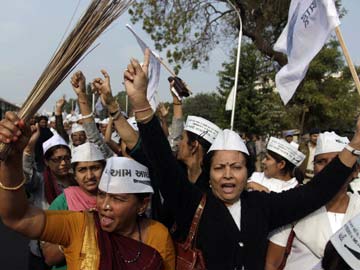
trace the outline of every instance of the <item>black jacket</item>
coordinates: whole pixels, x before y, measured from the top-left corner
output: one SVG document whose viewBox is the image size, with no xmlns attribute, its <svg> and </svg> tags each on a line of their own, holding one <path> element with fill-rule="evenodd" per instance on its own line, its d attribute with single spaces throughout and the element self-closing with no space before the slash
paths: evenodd
<svg viewBox="0 0 360 270">
<path fill-rule="evenodd" d="M 206 263 L 207 269 L 225 270 L 230 269 L 263 270 L 267 245 L 267 236 L 269 232 L 276 228 L 301 218 L 319 208 L 332 198 L 345 182 L 352 170 L 343 164 L 336 158 L 308 184 L 282 193 L 245 192 L 241 193 L 241 230 L 240 232 L 226 206 L 209 191 L 205 208 L 199 226 L 196 246 L 202 250 Z M 193 216 L 202 196 L 202 191 L 188 181 L 185 173 L 179 166 L 172 154 L 171 149 L 157 119 L 153 118 L 148 124 L 139 124 L 139 129 L 144 151 L 157 176 L 158 185 L 166 203 L 172 211 L 179 229 L 186 235 L 189 229 Z"/>
</svg>

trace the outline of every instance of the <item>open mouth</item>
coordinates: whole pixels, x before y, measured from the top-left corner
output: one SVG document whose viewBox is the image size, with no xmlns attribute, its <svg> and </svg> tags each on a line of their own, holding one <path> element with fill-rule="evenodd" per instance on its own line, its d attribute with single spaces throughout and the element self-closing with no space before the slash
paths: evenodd
<svg viewBox="0 0 360 270">
<path fill-rule="evenodd" d="M 109 227 L 114 221 L 115 220 L 111 218 L 103 215 L 100 215 L 100 222 L 102 227 Z"/>
<path fill-rule="evenodd" d="M 236 185 L 231 183 L 224 183 L 226 184 L 221 184 L 221 187 L 224 193 L 227 194 L 233 193 L 235 189 Z"/>
</svg>

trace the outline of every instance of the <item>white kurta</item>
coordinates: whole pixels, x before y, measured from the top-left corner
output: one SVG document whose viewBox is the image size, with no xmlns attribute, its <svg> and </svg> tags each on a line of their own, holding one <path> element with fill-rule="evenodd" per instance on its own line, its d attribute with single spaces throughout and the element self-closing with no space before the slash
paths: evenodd
<svg viewBox="0 0 360 270">
<path fill-rule="evenodd" d="M 237 202 L 232 205 L 228 206 L 228 209 L 232 216 L 232 217 L 236 224 L 240 231 L 241 229 L 241 200 L 238 200 Z"/>
<path fill-rule="evenodd" d="M 335 224 L 331 224 L 326 207 L 324 206 L 302 219 L 295 225 L 294 230 L 296 235 L 293 242 L 290 255 L 289 256 L 284 270 L 303 270 L 312 269 L 321 262 L 324 252 L 325 247 L 330 238 L 335 231 L 332 230 Z M 343 225 L 356 215 L 360 213 L 360 195 L 349 193 L 350 200 L 345 214 L 342 219 L 341 225 Z M 289 233 L 284 232 L 280 235 L 279 235 L 274 243 L 282 246 L 286 246 Z M 341 218 L 341 214 L 337 217 Z"/>
<path fill-rule="evenodd" d="M 274 178 L 268 178 L 263 174 L 265 173 L 254 172 L 248 180 L 248 183 L 253 182 L 257 183 L 269 189 L 269 190 L 277 193 L 291 189 L 297 186 L 298 184 L 298 180 L 297 182 L 296 178 L 291 178 L 291 179 L 287 181 L 281 180 Z"/>
<path fill-rule="evenodd" d="M 291 178 L 290 180 L 286 181 L 274 178 L 268 178 L 263 174 L 265 173 L 254 172 L 249 179 L 248 182 L 254 182 L 266 187 L 267 188 L 271 191 L 274 192 L 279 193 L 283 191 L 289 190 L 296 187 L 298 184 L 298 180 L 297 182 L 296 178 Z M 269 233 L 268 239 L 274 243 L 279 245 L 282 246 L 277 239 L 279 236 L 281 240 L 282 239 L 285 238 L 284 234 L 288 236 L 290 234 L 291 230 L 291 225 L 286 225 L 276 229 Z"/>
</svg>

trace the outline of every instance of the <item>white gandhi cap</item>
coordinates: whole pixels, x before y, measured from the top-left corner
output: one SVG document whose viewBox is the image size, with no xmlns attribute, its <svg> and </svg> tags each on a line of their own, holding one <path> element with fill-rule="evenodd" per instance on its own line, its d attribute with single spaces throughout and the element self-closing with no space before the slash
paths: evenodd
<svg viewBox="0 0 360 270">
<path fill-rule="evenodd" d="M 317 139 L 317 143 L 314 156 L 321 154 L 336 152 L 341 152 L 344 148 L 349 142 L 349 139 L 346 137 L 342 137 L 338 135 L 334 132 L 323 132 L 325 133 L 320 133 Z"/>
<path fill-rule="evenodd" d="M 128 193 L 152 193 L 154 192 L 150 181 L 148 168 L 139 163 L 135 160 L 124 157 L 112 157 L 107 160 L 107 164 L 101 177 L 99 185 L 99 189 L 107 193 L 117 194 Z"/>
<path fill-rule="evenodd" d="M 78 162 L 89 162 L 94 161 L 105 160 L 103 153 L 100 150 L 95 144 L 88 142 L 87 142 L 83 144 L 75 147 L 72 152 L 72 158 L 71 162 L 73 163 Z"/>
<path fill-rule="evenodd" d="M 58 145 L 63 145 L 67 147 L 69 147 L 68 145 L 63 138 L 56 133 L 53 136 L 43 143 L 43 152 L 44 154 L 51 148 Z"/>
<path fill-rule="evenodd" d="M 294 165 L 299 167 L 305 158 L 305 155 L 299 151 L 298 151 L 296 147 L 290 144 L 284 140 L 273 137 L 270 137 L 270 139 L 267 146 L 267 149 L 278 154 L 283 157 Z"/>
<path fill-rule="evenodd" d="M 191 132 L 203 138 L 211 144 L 213 143 L 216 137 L 221 130 L 218 126 L 211 122 L 201 117 L 193 116 L 188 116 L 185 125 L 184 130 Z"/>
<path fill-rule="evenodd" d="M 239 135 L 235 132 L 231 130 L 227 129 L 224 130 L 219 132 L 218 136 L 216 138 L 210 148 L 208 152 L 218 150 L 232 150 L 239 151 L 247 155 L 249 155 L 249 153 L 246 146 L 244 142 Z"/>
</svg>

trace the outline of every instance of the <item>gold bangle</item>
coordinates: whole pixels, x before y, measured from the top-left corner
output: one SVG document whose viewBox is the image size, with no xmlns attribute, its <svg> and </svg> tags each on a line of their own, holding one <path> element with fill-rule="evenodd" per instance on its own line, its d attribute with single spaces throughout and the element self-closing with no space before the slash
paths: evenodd
<svg viewBox="0 0 360 270">
<path fill-rule="evenodd" d="M 142 118 L 136 118 L 136 122 L 141 123 L 142 123 L 150 119 L 154 116 L 154 112 L 152 112 L 152 113 Z"/>
<path fill-rule="evenodd" d="M 23 181 L 18 185 L 14 187 L 8 187 L 4 185 L 0 182 L 0 188 L 4 190 L 11 191 L 15 191 L 19 189 L 25 184 L 26 180 L 25 176 L 23 180 Z"/>
<path fill-rule="evenodd" d="M 178 103 L 173 102 L 173 105 L 182 105 L 182 102 L 178 102 Z"/>
</svg>

